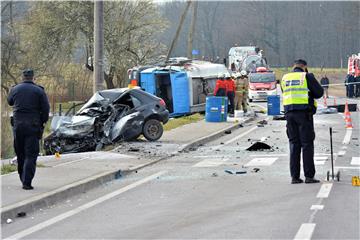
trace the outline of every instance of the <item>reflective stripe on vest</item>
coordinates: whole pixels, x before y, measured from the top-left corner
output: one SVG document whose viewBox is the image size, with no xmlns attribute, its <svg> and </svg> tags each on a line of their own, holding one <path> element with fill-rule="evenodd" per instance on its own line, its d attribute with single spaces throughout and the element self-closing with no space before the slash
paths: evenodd
<svg viewBox="0 0 360 240">
<path fill-rule="evenodd" d="M 295 104 L 296 105 L 302 105 L 309 104 L 308 88 L 307 83 L 306 77 L 306 73 L 300 72 L 293 72 L 287 74 L 283 76 L 281 83 L 281 86 L 283 90 L 283 105 L 286 106 Z"/>
</svg>

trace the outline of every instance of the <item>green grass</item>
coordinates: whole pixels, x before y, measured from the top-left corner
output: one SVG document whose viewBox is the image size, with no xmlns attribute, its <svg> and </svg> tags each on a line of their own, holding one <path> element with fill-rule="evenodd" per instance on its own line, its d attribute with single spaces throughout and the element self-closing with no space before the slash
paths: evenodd
<svg viewBox="0 0 360 240">
<path fill-rule="evenodd" d="M 11 173 L 17 171 L 17 165 L 9 164 L 5 164 L 1 166 L 1 175 L 3 175 Z M 37 167 L 40 168 L 46 167 L 45 165 L 41 163 L 37 163 Z"/>
<path fill-rule="evenodd" d="M 196 122 L 204 119 L 204 116 L 198 113 L 191 115 L 182 117 L 171 119 L 168 123 L 164 125 L 164 131 L 168 131 L 184 125 Z"/>
<path fill-rule="evenodd" d="M 12 172 L 17 171 L 17 167 L 18 166 L 9 164 L 5 164 L 1 166 L 1 175 L 7 174 Z"/>
<path fill-rule="evenodd" d="M 329 76 L 336 75 L 343 75 L 345 76 L 347 72 L 347 69 L 343 68 L 322 68 L 324 69 L 318 68 L 308 68 L 309 72 L 314 73 L 314 74 L 316 77 L 320 77 L 321 75 L 326 74 Z M 271 70 L 275 71 L 276 79 L 282 79 L 282 76 L 286 74 L 287 73 L 292 71 L 292 68 L 290 67 L 286 68 L 272 68 Z"/>
</svg>

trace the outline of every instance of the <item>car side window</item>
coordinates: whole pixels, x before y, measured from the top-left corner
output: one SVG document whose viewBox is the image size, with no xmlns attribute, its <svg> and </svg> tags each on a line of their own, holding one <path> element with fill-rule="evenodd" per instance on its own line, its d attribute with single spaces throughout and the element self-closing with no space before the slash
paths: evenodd
<svg viewBox="0 0 360 240">
<path fill-rule="evenodd" d="M 142 104 L 140 100 L 132 95 L 131 94 L 131 98 L 135 108 L 141 106 Z"/>
</svg>

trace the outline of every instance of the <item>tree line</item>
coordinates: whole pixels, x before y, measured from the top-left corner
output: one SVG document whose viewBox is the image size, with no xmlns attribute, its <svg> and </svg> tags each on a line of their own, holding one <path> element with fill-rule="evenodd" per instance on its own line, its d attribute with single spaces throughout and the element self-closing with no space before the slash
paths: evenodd
<svg viewBox="0 0 360 240">
<path fill-rule="evenodd" d="M 360 52 L 360 1 L 354 1 L 330 1 L 326 2 L 312 1 L 276 1 L 252 2 L 222 1 L 199 1 L 198 6 L 198 15 L 193 45 L 200 53 L 199 58 L 205 57 L 214 59 L 218 56 L 222 59 L 227 57 L 229 49 L 236 45 L 241 46 L 256 45 L 263 49 L 271 66 L 289 66 L 295 58 L 305 58 L 313 67 L 345 67 L 347 63 L 347 56 Z M 185 6 L 185 1 L 170 1 L 162 5 L 162 14 L 170 22 L 170 26 L 160 37 L 161 41 L 169 43 L 176 29 L 180 15 Z M 190 23 L 190 13 L 188 15 L 173 55 L 182 56 L 186 54 L 187 37 Z"/>
<path fill-rule="evenodd" d="M 271 66 L 289 66 L 295 58 L 305 58 L 312 67 L 337 67 L 346 66 L 347 55 L 360 52 L 360 1 L 348 2 L 285 2 L 281 1 L 273 2 L 199 1 L 193 39 L 193 48 L 200 51 L 198 58 L 217 59 L 225 59 L 231 46 L 256 45 L 263 49 Z M 35 69 L 38 80 L 51 94 L 63 96 L 88 96 L 92 93 L 93 19 L 93 1 L 39 1 L 35 2 L 1 1 L 1 83 L 2 93 L 7 93 L 10 87 L 20 81 L 22 68 L 31 67 Z M 186 4 L 186 1 L 168 1 L 157 3 L 151 0 L 130 0 L 126 1 L 105 1 L 104 20 L 106 70 L 104 74 L 107 88 L 127 86 L 127 70 L 133 66 L 150 64 L 158 61 L 159 57 L 164 56 L 175 34 L 179 19 Z M 186 56 L 188 35 L 190 26 L 190 15 L 189 11 L 172 56 Z"/>
</svg>

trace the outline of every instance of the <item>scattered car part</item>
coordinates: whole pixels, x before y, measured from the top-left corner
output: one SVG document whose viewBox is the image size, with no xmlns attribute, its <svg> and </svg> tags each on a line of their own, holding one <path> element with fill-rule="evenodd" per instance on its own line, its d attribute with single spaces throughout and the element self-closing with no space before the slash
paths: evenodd
<svg viewBox="0 0 360 240">
<path fill-rule="evenodd" d="M 273 116 L 273 120 L 286 120 L 285 116 L 283 115 L 281 116 Z"/>
<path fill-rule="evenodd" d="M 272 147 L 267 144 L 263 142 L 255 142 L 255 143 L 250 146 L 250 147 L 245 150 L 250 151 L 254 151 L 269 150 L 273 150 Z"/>
</svg>

